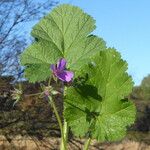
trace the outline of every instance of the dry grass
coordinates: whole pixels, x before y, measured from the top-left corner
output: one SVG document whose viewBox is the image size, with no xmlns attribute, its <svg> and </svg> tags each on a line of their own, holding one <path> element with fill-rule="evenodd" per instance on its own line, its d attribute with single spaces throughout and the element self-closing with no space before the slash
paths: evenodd
<svg viewBox="0 0 150 150">
<path fill-rule="evenodd" d="M 10 141 L 7 140 L 6 137 L 2 136 L 0 136 L 0 150 L 59 150 L 59 146 L 60 140 L 59 138 L 45 138 L 42 140 L 38 140 L 37 138 L 33 137 L 24 137 L 20 135 L 19 135 L 17 136 L 16 136 Z M 150 150 L 150 145 L 145 144 L 142 142 L 137 142 L 129 140 L 123 140 L 122 142 L 118 143 L 111 143 L 113 144 L 107 143 L 97 143 L 95 140 L 91 142 L 90 150 Z M 83 146 L 84 140 L 75 139 L 75 140 L 70 141 L 68 147 L 69 150 L 81 150 Z"/>
</svg>

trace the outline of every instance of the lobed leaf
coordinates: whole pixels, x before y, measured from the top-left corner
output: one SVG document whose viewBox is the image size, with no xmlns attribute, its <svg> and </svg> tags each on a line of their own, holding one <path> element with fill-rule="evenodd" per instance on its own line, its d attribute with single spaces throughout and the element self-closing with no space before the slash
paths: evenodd
<svg viewBox="0 0 150 150">
<path fill-rule="evenodd" d="M 77 87 L 72 87 L 68 89 L 65 101 L 65 109 L 64 114 L 66 119 L 75 135 L 80 136 L 87 135 L 98 140 L 103 141 L 113 141 L 118 140 L 124 137 L 126 132 L 126 127 L 130 125 L 134 122 L 135 118 L 135 107 L 133 103 L 129 101 L 126 97 L 132 90 L 133 84 L 131 77 L 126 73 L 127 67 L 127 63 L 121 59 L 121 57 L 119 53 L 112 49 L 108 49 L 107 51 L 103 51 L 96 55 L 92 63 L 84 68 L 83 72 L 88 73 L 88 81 L 81 85 L 75 86 Z M 75 116 L 71 118 L 70 115 Z M 80 129 L 81 130 L 75 130 Z"/>
<path fill-rule="evenodd" d="M 53 63 L 56 63 L 58 59 L 63 58 L 67 59 L 67 67 L 74 71 L 80 70 L 83 65 L 90 61 L 90 58 L 98 52 L 106 49 L 105 43 L 102 39 L 90 34 L 95 28 L 95 22 L 92 17 L 85 13 L 79 8 L 74 6 L 64 4 L 59 6 L 52 10 L 52 12 L 43 18 L 42 18 L 40 22 L 33 27 L 32 34 L 36 41 L 25 50 L 21 56 L 21 64 L 29 67 L 25 74 L 29 81 L 37 81 L 45 80 L 49 74 L 46 67 L 42 68 L 42 67 L 37 70 L 32 70 L 33 65 L 38 67 L 38 65 L 43 66 L 44 64 L 49 65 Z M 40 75 L 40 80 L 39 80 L 38 76 Z M 29 68 L 31 68 L 29 73 Z"/>
</svg>

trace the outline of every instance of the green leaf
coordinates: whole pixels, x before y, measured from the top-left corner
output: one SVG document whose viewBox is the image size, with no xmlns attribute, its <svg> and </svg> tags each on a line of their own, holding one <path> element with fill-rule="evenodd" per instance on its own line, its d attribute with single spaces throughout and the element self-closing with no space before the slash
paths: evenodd
<svg viewBox="0 0 150 150">
<path fill-rule="evenodd" d="M 121 57 L 119 53 L 112 49 L 108 49 L 107 51 L 103 51 L 98 54 L 93 60 L 91 64 L 85 67 L 84 72 L 89 74 L 88 75 L 89 80 L 84 83 L 75 85 L 75 87 L 68 88 L 66 97 L 65 102 L 65 108 L 64 115 L 70 126 L 75 135 L 80 136 L 90 136 L 100 141 L 115 141 L 120 139 L 124 137 L 126 132 L 126 127 L 134 123 L 135 117 L 135 108 L 134 104 L 125 98 L 132 90 L 133 84 L 131 77 L 126 73 L 127 67 L 127 63 L 121 59 Z"/>
<path fill-rule="evenodd" d="M 95 22 L 92 17 L 85 13 L 79 8 L 74 6 L 64 4 L 59 6 L 52 10 L 52 12 L 46 16 L 42 18 L 40 22 L 33 27 L 32 34 L 36 41 L 25 50 L 21 56 L 21 64 L 25 66 L 31 67 L 30 71 L 33 74 L 37 73 L 34 77 L 30 77 L 30 73 L 25 73 L 26 77 L 30 80 L 32 78 L 32 81 L 39 81 L 38 77 L 40 74 L 40 80 L 45 80 L 49 73 L 48 71 L 44 70 L 45 68 L 38 69 L 38 71 L 32 70 L 32 66 L 38 65 L 43 66 L 44 64 L 49 65 L 57 62 L 57 60 L 63 57 L 67 60 L 67 67 L 73 71 L 79 70 L 85 64 L 91 60 L 89 59 L 97 53 L 97 52 L 102 51 L 106 49 L 105 43 L 102 39 L 90 34 L 95 28 Z M 41 76 L 41 72 L 43 72 L 42 74 Z"/>
<path fill-rule="evenodd" d="M 51 73 L 49 64 L 43 64 L 45 63 L 41 64 L 33 64 L 26 68 L 25 75 L 26 76 L 28 77 L 29 81 L 34 83 L 35 82 L 38 80 L 39 81 L 43 81 L 43 78 L 46 79 L 49 77 L 50 77 Z M 39 73 L 40 71 L 40 75 Z"/>
</svg>

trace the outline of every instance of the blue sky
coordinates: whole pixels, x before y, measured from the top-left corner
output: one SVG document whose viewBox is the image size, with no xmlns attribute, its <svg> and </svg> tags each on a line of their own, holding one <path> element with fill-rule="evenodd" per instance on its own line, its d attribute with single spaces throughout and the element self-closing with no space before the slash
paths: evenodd
<svg viewBox="0 0 150 150">
<path fill-rule="evenodd" d="M 59 3 L 67 3 L 81 7 L 83 10 L 95 18 L 96 20 L 97 29 L 93 33 L 103 38 L 106 42 L 108 47 L 114 47 L 121 52 L 123 59 L 127 60 L 129 67 L 128 72 L 133 78 L 136 85 L 140 84 L 140 83 L 144 76 L 147 76 L 150 72 L 150 45 L 150 0 L 60 0 Z"/>
</svg>

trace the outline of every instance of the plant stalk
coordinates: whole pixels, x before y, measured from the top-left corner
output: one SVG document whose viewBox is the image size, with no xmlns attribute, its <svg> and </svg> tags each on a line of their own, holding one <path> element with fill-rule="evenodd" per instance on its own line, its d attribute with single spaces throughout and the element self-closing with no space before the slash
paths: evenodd
<svg viewBox="0 0 150 150">
<path fill-rule="evenodd" d="M 91 138 L 89 138 L 89 140 L 88 138 L 86 142 L 85 142 L 83 150 L 88 150 L 91 142 Z"/>
<path fill-rule="evenodd" d="M 61 150 L 67 150 L 65 148 L 67 147 L 68 137 L 68 125 L 66 120 L 64 118 L 63 130 L 64 138 L 64 142 L 61 142 Z M 64 93 L 63 94 L 65 99 L 67 87 L 65 85 L 64 87 Z"/>
<path fill-rule="evenodd" d="M 52 98 L 53 97 L 48 96 L 50 103 L 54 111 L 56 118 L 58 122 L 61 134 L 61 143 L 63 144 L 60 144 L 63 145 L 63 149 L 62 148 L 62 146 L 61 146 L 60 150 L 67 150 L 66 149 L 66 145 L 64 136 L 63 127 L 60 117 L 55 104 Z"/>
<path fill-rule="evenodd" d="M 31 94 L 26 95 L 28 94 L 25 94 L 25 96 L 36 96 L 42 94 L 42 92 L 39 93 Z"/>
<path fill-rule="evenodd" d="M 65 119 L 64 121 L 63 130 L 64 138 L 64 142 L 61 142 L 61 150 L 67 150 L 65 148 L 67 147 L 68 137 L 68 125 Z M 62 140 L 63 140 L 63 139 L 62 138 Z"/>
</svg>

